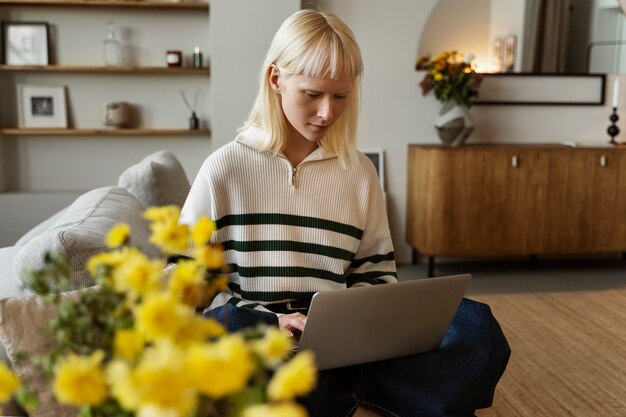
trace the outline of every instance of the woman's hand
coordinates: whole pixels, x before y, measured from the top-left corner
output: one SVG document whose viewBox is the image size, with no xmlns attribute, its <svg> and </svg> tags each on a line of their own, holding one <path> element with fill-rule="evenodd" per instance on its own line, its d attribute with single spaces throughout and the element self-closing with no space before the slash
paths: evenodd
<svg viewBox="0 0 626 417">
<path fill-rule="evenodd" d="M 303 331 L 306 324 L 307 317 L 300 313 L 293 313 L 291 314 L 286 314 L 279 316 L 278 320 L 280 329 L 282 330 L 290 336 L 293 336 L 294 332 L 296 333 L 300 333 Z"/>
</svg>

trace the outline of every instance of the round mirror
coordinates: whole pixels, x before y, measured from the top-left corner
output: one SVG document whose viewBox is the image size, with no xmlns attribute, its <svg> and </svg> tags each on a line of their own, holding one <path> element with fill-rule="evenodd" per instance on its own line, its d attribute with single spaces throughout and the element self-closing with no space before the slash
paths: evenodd
<svg viewBox="0 0 626 417">
<path fill-rule="evenodd" d="M 626 8 L 626 0 L 464 0 L 439 0 L 433 9 L 423 31 L 418 48 L 418 55 L 432 55 L 450 49 L 474 55 L 478 71 L 483 72 L 570 73 L 626 73 L 626 19 L 623 12 Z"/>
</svg>

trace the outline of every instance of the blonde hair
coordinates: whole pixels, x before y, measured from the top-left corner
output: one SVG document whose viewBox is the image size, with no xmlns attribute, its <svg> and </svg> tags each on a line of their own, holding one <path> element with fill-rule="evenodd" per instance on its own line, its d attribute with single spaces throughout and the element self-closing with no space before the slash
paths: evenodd
<svg viewBox="0 0 626 417">
<path fill-rule="evenodd" d="M 349 160 L 351 152 L 356 148 L 356 134 L 360 97 L 360 80 L 363 70 L 362 60 L 359 48 L 352 32 L 338 17 L 330 13 L 312 10 L 300 10 L 285 20 L 276 33 L 267 54 L 259 75 L 260 85 L 258 94 L 247 120 L 239 131 L 254 126 L 262 128 L 266 135 L 260 145 L 262 149 L 277 153 L 283 149 L 288 139 L 288 122 L 282 112 L 280 98 L 271 88 L 269 67 L 273 64 L 280 68 L 282 75 L 302 75 L 319 78 L 329 77 L 333 79 L 351 79 L 353 84 L 343 113 L 330 128 L 325 136 L 320 142 L 320 147 L 333 151 L 345 168 Z"/>
</svg>

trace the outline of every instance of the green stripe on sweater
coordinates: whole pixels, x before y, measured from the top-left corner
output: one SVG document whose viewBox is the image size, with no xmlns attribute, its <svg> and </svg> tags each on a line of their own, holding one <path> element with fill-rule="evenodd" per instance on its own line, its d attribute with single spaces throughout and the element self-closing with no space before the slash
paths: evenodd
<svg viewBox="0 0 626 417">
<path fill-rule="evenodd" d="M 397 272 L 381 271 L 372 271 L 367 273 L 355 274 L 350 274 L 346 279 L 348 287 L 360 282 L 366 282 L 374 285 L 384 283 L 388 281 L 379 278 L 384 277 L 392 276 L 397 279 Z"/>
<path fill-rule="evenodd" d="M 271 267 L 267 266 L 263 267 L 243 267 L 236 264 L 229 264 L 230 272 L 234 273 L 238 273 L 240 277 L 246 278 L 267 277 L 279 277 L 306 278 L 312 277 L 319 278 L 339 283 L 345 283 L 344 274 L 336 274 L 330 271 L 312 268 L 298 267 Z"/>
<path fill-rule="evenodd" d="M 232 249 L 241 252 L 274 251 L 290 251 L 295 252 L 316 254 L 348 261 L 352 260 L 355 254 L 353 252 L 339 248 L 317 244 L 283 240 L 244 241 L 246 242 L 229 240 L 222 243 L 225 250 Z"/>
<path fill-rule="evenodd" d="M 228 226 L 239 225 L 264 225 L 287 225 L 312 228 L 327 230 L 347 235 L 358 239 L 362 239 L 363 230 L 350 225 L 323 219 L 312 217 L 275 213 L 257 213 L 253 214 L 248 214 L 228 215 L 219 219 L 216 223 L 218 229 Z"/>
<path fill-rule="evenodd" d="M 375 255 L 368 257 L 360 259 L 354 259 L 351 264 L 349 268 L 357 268 L 368 262 L 374 264 L 386 261 L 395 261 L 395 256 L 393 251 L 383 255 Z"/>
<path fill-rule="evenodd" d="M 230 289 L 235 293 L 247 300 L 253 300 L 261 302 L 271 302 L 294 299 L 310 299 L 316 292 L 298 292 L 292 291 L 272 292 L 250 291 L 242 291 L 239 285 L 232 282 L 228 284 Z"/>
</svg>

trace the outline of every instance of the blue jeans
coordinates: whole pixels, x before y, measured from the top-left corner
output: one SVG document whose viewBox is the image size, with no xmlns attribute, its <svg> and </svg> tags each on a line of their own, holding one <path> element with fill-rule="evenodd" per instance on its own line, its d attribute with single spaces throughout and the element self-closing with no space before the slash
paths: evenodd
<svg viewBox="0 0 626 417">
<path fill-rule="evenodd" d="M 312 417 L 321 416 L 340 417 L 352 415 L 357 405 L 371 409 L 385 416 L 396 417 L 441 417 L 474 416 L 474 410 L 491 406 L 496 385 L 504 372 L 511 352 L 502 330 L 486 304 L 464 298 L 439 349 L 427 353 L 365 364 L 323 371 L 319 373 L 317 388 L 300 402 L 305 406 Z M 227 305 L 208 314 L 222 321 L 226 316 L 229 330 L 255 325 L 259 321 L 275 325 L 277 321 L 274 314 L 263 313 Z"/>
</svg>

